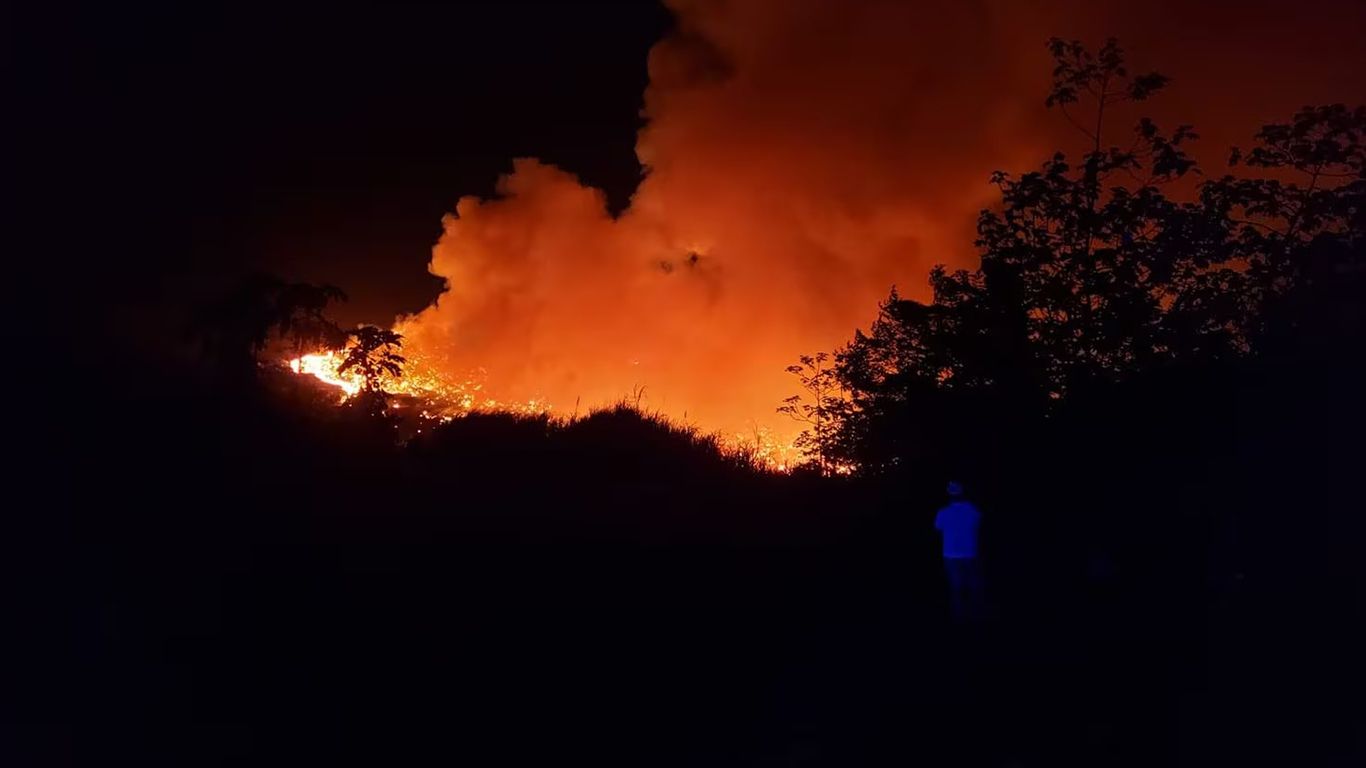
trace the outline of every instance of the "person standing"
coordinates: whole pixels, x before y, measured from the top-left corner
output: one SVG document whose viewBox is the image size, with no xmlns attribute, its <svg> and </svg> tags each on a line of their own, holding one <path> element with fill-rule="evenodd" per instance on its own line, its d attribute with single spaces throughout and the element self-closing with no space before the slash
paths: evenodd
<svg viewBox="0 0 1366 768">
<path fill-rule="evenodd" d="M 937 512 L 935 527 L 941 532 L 943 558 L 950 591 L 951 606 L 955 620 L 966 621 L 982 618 L 984 609 L 984 587 L 978 547 L 978 533 L 981 517 L 980 511 L 963 497 L 963 488 L 958 482 L 950 482 L 946 488 L 951 502 Z"/>
</svg>

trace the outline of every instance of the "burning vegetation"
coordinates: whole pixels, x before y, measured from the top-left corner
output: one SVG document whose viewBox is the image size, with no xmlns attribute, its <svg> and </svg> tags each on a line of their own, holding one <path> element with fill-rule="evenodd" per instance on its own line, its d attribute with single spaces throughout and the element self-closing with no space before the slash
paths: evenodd
<svg viewBox="0 0 1366 768">
<path fill-rule="evenodd" d="M 384 407 L 413 423 L 404 433 L 413 436 L 423 433 L 426 427 L 436 423 L 447 423 L 473 414 L 544 418 L 547 423 L 563 427 L 591 413 L 632 411 L 657 427 L 683 434 L 701 444 L 711 444 L 726 454 L 758 469 L 781 472 L 791 471 L 801 459 L 801 447 L 791 439 L 781 439 L 762 427 L 749 434 L 704 433 L 694 426 L 674 422 L 661 412 L 645 412 L 640 401 L 623 399 L 609 406 L 596 405 L 583 411 L 556 411 L 553 403 L 545 401 L 506 401 L 487 396 L 479 379 L 453 380 L 417 357 L 410 361 L 411 371 L 387 371 L 373 383 L 374 388 L 383 393 Z M 337 390 L 339 404 L 362 397 L 368 386 L 364 374 L 354 368 L 345 369 L 348 351 L 326 350 L 288 360 L 289 369 L 296 374 L 311 376 Z"/>
<path fill-rule="evenodd" d="M 336 389 L 339 399 L 406 420 L 405 433 L 479 413 L 500 412 L 565 420 L 623 403 L 702 435 L 768 469 L 787 470 L 805 459 L 823 474 L 901 467 L 963 441 L 965 418 L 985 429 L 1012 422 L 1023 436 L 1072 400 L 1174 368 L 1237 361 L 1275 347 L 1271 329 L 1287 306 L 1347 306 L 1347 301 L 1300 298 L 1329 285 L 1314 270 L 1357 275 L 1364 111 L 1338 104 L 1302 109 L 1290 123 L 1264 125 L 1249 153 L 1234 152 L 1223 175 L 1206 175 L 1192 125 L 1160 126 L 1146 103 L 1169 84 L 1166 76 L 1131 67 L 1114 39 L 1095 49 L 1053 38 L 1053 83 L 1040 91 L 1081 152 L 1056 152 L 1038 170 L 1015 175 L 990 169 L 1022 166 L 1013 156 L 1045 110 L 1018 110 L 1019 51 L 1005 47 L 973 60 L 974 72 L 939 73 L 915 100 L 883 86 L 888 71 L 919 72 L 925 52 L 892 47 L 809 49 L 812 30 L 835 30 L 842 40 L 879 40 L 882 29 L 905 30 L 877 14 L 853 17 L 818 2 L 788 16 L 680 2 L 677 31 L 653 50 L 637 153 L 647 171 L 628 208 L 613 212 L 602 193 L 550 164 L 519 158 L 488 199 L 465 197 L 446 216 L 428 268 L 447 283 L 434 304 L 386 329 L 368 325 L 342 332 L 322 312 L 343 294 L 330 287 L 277 283 L 250 286 L 213 319 L 222 350 L 262 352 L 273 327 L 286 342 L 276 358 Z M 945 126 L 917 123 L 921 103 L 954 102 L 958 76 L 997 84 L 961 106 L 960 123 L 932 154 L 903 147 L 908 124 L 926 141 Z M 976 29 L 978 12 L 945 13 L 938 27 Z M 804 62 L 794 83 L 791 62 Z"/>
<path fill-rule="evenodd" d="M 645 409 L 785 455 L 803 429 L 829 429 L 831 405 L 812 393 L 786 416 L 774 412 L 801 386 L 786 369 L 803 356 L 836 349 L 877 318 L 877 307 L 895 284 L 898 300 L 934 301 L 926 275 L 939 263 L 949 277 L 980 262 L 972 241 L 978 213 L 1001 206 L 1001 190 L 986 182 L 995 170 L 1028 168 L 1058 145 L 1092 152 L 1130 143 L 1134 105 L 1110 101 L 1105 136 L 1078 136 L 1059 114 L 1040 109 L 1049 75 L 1040 42 L 1056 29 L 1096 38 L 1096 29 L 1125 28 L 1140 52 L 1166 57 L 1164 13 L 1122 11 L 1133 18 L 1094 19 L 1082 13 L 1025 11 L 1004 6 L 768 0 L 744 3 L 673 0 L 675 29 L 651 50 L 636 152 L 645 172 L 627 207 L 615 211 L 604 194 L 565 169 L 531 158 L 517 158 L 489 197 L 464 196 L 444 218 L 428 267 L 447 287 L 432 305 L 392 326 L 404 338 L 405 376 L 385 386 L 441 416 L 499 408 L 567 416 L 628 398 Z M 1255 126 L 1255 114 L 1199 104 L 1158 101 L 1149 115 L 1169 128 L 1191 119 L 1217 150 Z M 1266 62 L 1177 56 L 1170 73 L 1185 93 L 1220 66 L 1220 78 L 1275 77 Z M 1285 114 L 1319 93 L 1296 93 L 1288 104 L 1281 91 L 1258 92 L 1257 114 Z M 1229 19 L 1182 6 L 1178 11 L 1192 27 L 1222 29 Z M 305 364 L 338 381 L 325 359 Z M 1193 145 L 1192 159 L 1211 158 Z"/>
</svg>

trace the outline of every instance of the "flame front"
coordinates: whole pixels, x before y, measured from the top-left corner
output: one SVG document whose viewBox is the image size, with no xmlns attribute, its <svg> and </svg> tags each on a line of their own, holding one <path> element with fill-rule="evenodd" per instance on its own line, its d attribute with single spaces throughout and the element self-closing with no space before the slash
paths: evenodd
<svg viewBox="0 0 1366 768">
<path fill-rule="evenodd" d="M 338 369 L 342 361 L 334 351 L 306 355 L 289 361 L 289 365 L 292 371 L 297 374 L 311 375 L 323 382 L 341 389 L 347 398 L 359 392 L 362 386 L 362 382 L 359 376 L 341 374 Z"/>
<path fill-rule="evenodd" d="M 574 413 L 557 412 L 551 403 L 543 399 L 520 401 L 502 401 L 485 395 L 482 383 L 475 377 L 456 382 L 443 375 L 419 355 L 409 358 L 410 369 L 403 377 L 384 381 L 383 386 L 388 393 L 417 402 L 407 409 L 421 419 L 443 422 L 477 411 L 515 413 L 529 415 L 548 413 L 572 417 L 579 412 L 579 404 L 575 405 Z M 789 472 L 800 462 L 800 452 L 792 443 L 792 438 L 776 434 L 768 428 L 756 426 L 750 433 L 716 434 L 717 442 L 727 450 L 747 453 L 756 466 L 775 472 Z M 343 401 L 357 394 L 364 385 L 359 374 L 339 372 L 344 356 L 332 351 L 324 351 L 288 360 L 288 366 L 295 374 L 312 376 L 322 382 L 341 390 Z M 401 408 L 397 402 L 389 407 Z"/>
<path fill-rule="evenodd" d="M 420 414 L 429 418 L 449 418 L 478 410 L 533 414 L 549 412 L 552 406 L 544 400 L 502 401 L 486 396 L 481 383 L 474 378 L 456 382 L 424 365 L 421 356 L 409 357 L 409 370 L 400 378 L 385 378 L 379 383 L 387 393 L 420 401 Z M 309 375 L 342 391 L 344 400 L 360 392 L 365 383 L 359 374 L 339 371 L 344 357 L 336 352 L 324 351 L 288 360 L 288 366 L 295 374 Z"/>
</svg>

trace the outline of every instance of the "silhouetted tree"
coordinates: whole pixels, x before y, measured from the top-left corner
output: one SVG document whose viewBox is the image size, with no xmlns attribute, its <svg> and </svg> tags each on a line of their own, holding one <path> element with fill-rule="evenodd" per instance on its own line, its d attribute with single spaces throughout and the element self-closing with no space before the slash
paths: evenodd
<svg viewBox="0 0 1366 768">
<path fill-rule="evenodd" d="M 1056 64 L 1046 106 L 1057 108 L 1089 141 L 1079 166 L 1058 152 L 1037 171 L 1015 177 L 999 171 L 991 178 L 1002 194 L 1001 207 L 981 212 L 977 228 L 981 268 L 950 272 L 939 265 L 931 273 L 932 300 L 927 304 L 902 299 L 894 289 L 867 333 L 861 331 L 835 355 L 834 376 L 849 395 L 849 407 L 836 414 L 838 438 L 865 470 L 877 471 L 908 457 L 949 456 L 972 449 L 966 434 L 1023 435 L 1070 400 L 1072 407 L 1146 374 L 1191 365 L 1220 365 L 1264 348 L 1276 332 L 1304 323 L 1309 306 L 1350 307 L 1342 274 L 1360 274 L 1363 223 L 1362 138 L 1365 113 L 1339 106 L 1305 110 L 1290 124 L 1264 127 L 1252 152 L 1233 156 L 1249 166 L 1302 173 L 1305 183 L 1230 176 L 1197 184 L 1193 200 L 1172 199 L 1164 190 L 1175 181 L 1200 175 L 1183 146 L 1197 135 L 1185 124 L 1167 134 L 1148 118 L 1138 119 L 1127 147 L 1108 144 L 1107 123 L 1120 103 L 1143 101 L 1163 89 L 1168 79 L 1156 73 L 1131 76 L 1113 38 L 1093 54 L 1079 43 L 1053 39 L 1047 44 Z"/>
<path fill-rule="evenodd" d="M 785 399 L 783 404 L 777 411 L 807 426 L 793 444 L 804 456 L 813 461 L 822 474 L 830 474 L 843 454 L 838 443 L 840 435 L 840 417 L 847 407 L 842 387 L 829 363 L 831 356 L 823 351 L 813 356 L 801 355 L 799 365 L 789 366 L 786 370 L 797 377 L 806 395 L 795 395 Z"/>
<path fill-rule="evenodd" d="M 255 369 L 256 355 L 264 349 L 277 322 L 275 299 L 283 283 L 273 276 L 256 274 L 248 277 L 233 285 L 226 294 L 216 301 L 199 309 L 191 320 L 190 334 L 207 358 L 231 376 L 250 376 Z"/>
<path fill-rule="evenodd" d="M 378 390 L 384 377 L 399 378 L 402 374 L 402 367 L 406 360 L 396 352 L 402 345 L 402 336 L 395 332 L 374 326 L 361 326 L 349 332 L 353 342 L 346 350 L 345 357 L 338 370 L 341 374 L 354 369 L 362 375 L 365 389 Z"/>
<path fill-rule="evenodd" d="M 1333 339 L 1332 348 L 1346 351 L 1338 342 L 1350 337 L 1361 339 L 1362 276 L 1366 266 L 1366 105 L 1353 109 L 1337 104 L 1303 109 L 1288 123 L 1267 125 L 1254 137 L 1257 143 L 1247 154 L 1234 147 L 1229 165 L 1272 170 L 1277 178 L 1223 177 L 1202 188 L 1202 202 L 1213 214 L 1227 221 L 1229 254 L 1246 266 L 1246 281 L 1250 288 L 1248 335 L 1257 352 L 1282 353 L 1298 338 Z"/>
<path fill-rule="evenodd" d="M 270 275 L 254 274 L 237 283 L 219 300 L 199 310 L 191 322 L 190 335 L 212 362 L 234 378 L 250 379 L 254 374 L 260 353 L 266 349 L 272 337 L 286 340 L 292 350 L 299 353 L 325 348 L 337 349 L 344 344 L 347 335 L 323 314 L 329 303 L 346 300 L 346 295 L 335 286 L 300 283 L 288 283 Z"/>
<path fill-rule="evenodd" d="M 339 374 L 354 370 L 359 372 L 363 381 L 362 391 L 357 395 L 356 402 L 371 413 L 382 414 L 387 404 L 387 395 L 382 385 L 385 378 L 399 378 L 406 359 L 397 353 L 402 344 L 402 336 L 395 332 L 374 326 L 360 326 L 348 332 L 353 342 L 345 349 L 345 356 L 338 368 Z"/>
<path fill-rule="evenodd" d="M 348 333 L 325 315 L 326 308 L 333 302 L 348 300 L 346 294 L 336 286 L 295 283 L 283 286 L 277 298 L 279 335 L 289 340 L 292 353 L 299 355 L 324 350 L 341 350 L 347 343 Z"/>
</svg>

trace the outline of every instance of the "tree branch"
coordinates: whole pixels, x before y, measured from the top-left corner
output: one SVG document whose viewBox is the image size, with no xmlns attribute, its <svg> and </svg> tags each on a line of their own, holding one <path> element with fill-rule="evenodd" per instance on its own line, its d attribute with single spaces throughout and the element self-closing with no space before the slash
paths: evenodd
<svg viewBox="0 0 1366 768">
<path fill-rule="evenodd" d="M 1260 228 L 1268 232 L 1283 235 L 1288 233 L 1280 230 L 1265 223 L 1249 220 L 1230 217 L 1229 220 L 1237 224 L 1245 224 Z"/>
<path fill-rule="evenodd" d="M 1060 109 L 1065 118 L 1078 130 L 1087 137 L 1095 141 L 1096 137 L 1079 123 L 1067 112 L 1066 105 L 1060 105 Z"/>
</svg>

